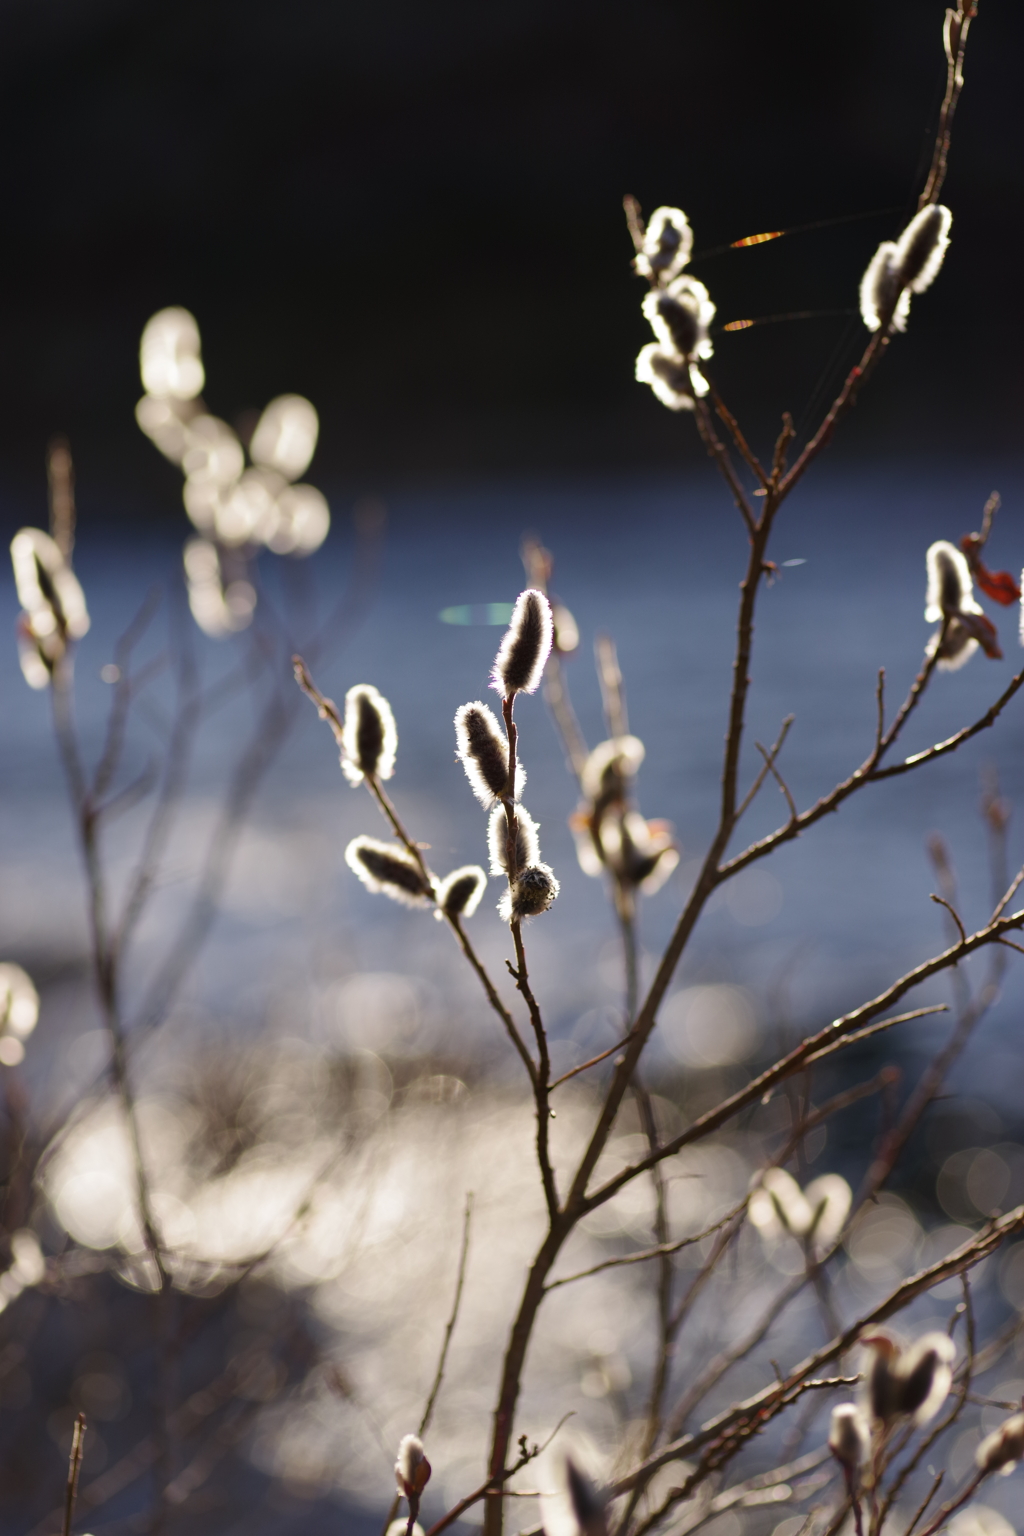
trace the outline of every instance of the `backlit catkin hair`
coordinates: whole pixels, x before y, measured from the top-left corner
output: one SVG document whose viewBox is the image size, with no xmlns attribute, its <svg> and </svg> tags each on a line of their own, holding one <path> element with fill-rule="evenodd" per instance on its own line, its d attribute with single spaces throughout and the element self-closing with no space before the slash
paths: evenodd
<svg viewBox="0 0 1024 1536">
<path fill-rule="evenodd" d="M 431 1475 L 431 1466 L 425 1455 L 423 1445 L 418 1436 L 411 1434 L 404 1436 L 399 1446 L 395 1469 L 396 1483 L 398 1492 L 411 1500 L 415 1499 L 418 1506 L 418 1499 Z"/>
<path fill-rule="evenodd" d="M 1009 1475 L 1024 1456 L 1024 1413 L 1017 1413 L 1003 1422 L 1000 1426 L 980 1443 L 975 1454 L 975 1463 L 980 1471 L 990 1473 L 998 1471 L 1001 1475 Z"/>
<path fill-rule="evenodd" d="M 437 887 L 436 898 L 438 906 L 437 916 L 440 921 L 443 914 L 452 917 L 470 917 L 476 911 L 487 884 L 487 875 L 479 865 L 461 867 L 451 872 Z"/>
<path fill-rule="evenodd" d="M 460 706 L 455 715 L 456 755 L 463 764 L 473 792 L 484 807 L 488 808 L 506 792 L 508 773 L 508 751 L 505 736 L 493 712 L 483 702 L 475 701 Z M 515 795 L 519 799 L 526 777 L 525 772 L 517 760 L 516 768 Z"/>
<path fill-rule="evenodd" d="M 399 844 L 389 844 L 367 836 L 358 836 L 349 843 L 345 852 L 345 861 L 370 892 L 385 894 L 401 904 L 416 908 L 423 908 L 435 905 L 433 889 L 425 883 L 417 862 L 409 852 Z"/>
<path fill-rule="evenodd" d="M 543 593 L 533 588 L 520 593 L 514 608 L 509 628 L 502 640 L 491 674 L 491 684 L 505 699 L 519 692 L 534 693 L 539 685 L 553 642 L 553 624 L 549 601 Z"/>
<path fill-rule="evenodd" d="M 642 309 L 663 348 L 683 360 L 695 357 L 709 358 L 713 353 L 713 345 L 708 334 L 708 328 L 716 312 L 716 306 L 710 300 L 707 288 L 703 284 L 689 276 L 681 276 L 666 289 L 651 290 L 643 300 Z"/>
<path fill-rule="evenodd" d="M 948 245 L 952 216 L 950 210 L 942 205 L 928 205 L 919 212 L 902 233 L 897 244 L 896 264 L 898 277 L 901 287 L 908 287 L 915 293 L 926 291 L 940 270 Z"/>
<path fill-rule="evenodd" d="M 933 543 L 928 549 L 926 555 L 927 584 L 925 618 L 927 622 L 937 622 L 963 613 L 978 614 L 984 612 L 973 597 L 973 586 L 969 566 L 962 552 L 948 541 L 941 540 Z"/>
<path fill-rule="evenodd" d="M 708 384 L 694 364 L 689 365 L 672 351 L 667 351 L 656 343 L 649 343 L 642 348 L 636 359 L 635 376 L 637 381 L 650 387 L 658 400 L 668 408 L 677 411 L 694 409 L 696 399 L 708 394 Z"/>
<path fill-rule="evenodd" d="M 526 809 L 521 805 L 516 807 L 517 834 L 516 843 L 516 866 L 519 871 L 540 860 L 538 827 Z M 491 873 L 495 875 L 507 874 L 507 820 L 503 805 L 496 805 L 490 815 L 488 826 L 488 843 Z"/>
<path fill-rule="evenodd" d="M 647 224 L 643 243 L 634 261 L 634 268 L 638 274 L 649 279 L 665 282 L 671 280 L 687 265 L 692 251 L 693 239 L 692 229 L 684 212 L 676 207 L 663 206 L 654 210 Z"/>
<path fill-rule="evenodd" d="M 860 304 L 863 321 L 869 330 L 876 331 L 882 322 L 882 317 L 891 310 L 891 322 L 895 330 L 904 332 L 909 314 L 911 293 L 921 293 L 933 282 L 942 264 L 948 244 L 952 217 L 949 209 L 941 205 L 929 205 L 920 211 L 905 229 L 897 242 L 882 241 L 865 272 L 860 285 Z"/>
<path fill-rule="evenodd" d="M 538 862 L 522 869 L 514 881 L 503 893 L 498 905 L 499 916 L 506 922 L 539 915 L 549 909 L 559 893 L 559 883 L 550 867 L 546 864 Z"/>
<path fill-rule="evenodd" d="M 29 527 L 21 529 L 12 539 L 10 549 L 18 597 L 36 637 L 41 640 L 59 632 L 62 638 L 80 639 L 88 632 L 90 621 L 82 589 L 59 547 L 51 536 L 41 530 Z"/>
<path fill-rule="evenodd" d="M 368 773 L 380 779 L 389 779 L 394 771 L 397 748 L 397 730 L 392 710 L 387 700 L 371 685 L 355 685 L 346 693 L 342 746 L 342 769 L 349 782 L 357 786 Z"/>
<path fill-rule="evenodd" d="M 840 1463 L 848 1472 L 853 1473 L 866 1463 L 870 1454 L 871 1445 L 870 1428 L 864 1415 L 855 1404 L 846 1403 L 832 1409 L 828 1442 L 829 1448 Z"/>
</svg>

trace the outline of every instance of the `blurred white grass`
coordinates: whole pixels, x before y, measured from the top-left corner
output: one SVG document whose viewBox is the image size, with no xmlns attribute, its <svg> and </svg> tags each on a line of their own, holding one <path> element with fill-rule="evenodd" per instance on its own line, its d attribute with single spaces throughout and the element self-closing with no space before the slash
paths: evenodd
<svg viewBox="0 0 1024 1536">
<path fill-rule="evenodd" d="M 544 1207 L 532 1165 L 533 1115 L 523 1093 L 408 1059 L 403 1081 L 402 1040 L 422 1001 L 412 980 L 393 973 L 361 973 L 338 982 L 325 996 L 336 1044 L 268 1035 L 255 1047 L 230 1044 L 162 1057 L 138 1108 L 143 1151 L 176 1285 L 186 1291 L 215 1294 L 247 1260 L 272 1249 L 256 1276 L 304 1299 L 320 1331 L 324 1361 L 297 1394 L 266 1404 L 248 1447 L 254 1465 L 309 1494 L 333 1489 L 378 1509 L 388 1488 L 394 1444 L 417 1422 L 434 1372 L 453 1293 L 464 1201 L 474 1192 L 467 1284 L 428 1446 L 435 1470 L 424 1508 L 448 1506 L 466 1491 L 485 1452 L 496 1374 L 494 1329 L 515 1308 L 526 1254 L 543 1233 Z M 648 1265 L 614 1268 L 553 1291 L 531 1349 L 521 1424 L 539 1441 L 572 1409 L 572 1443 L 601 1478 L 611 1477 L 632 1446 L 656 1335 Z M 90 1248 L 111 1249 L 122 1277 L 143 1289 L 152 1285 L 136 1214 L 131 1160 L 120 1106 L 106 1099 L 86 1107 L 48 1167 L 45 1188 L 55 1216 L 74 1239 Z M 752 1325 L 785 1278 L 804 1268 L 799 1243 L 785 1233 L 766 1236 L 747 1224 L 735 1254 L 701 1302 L 675 1372 L 677 1381 Z M 950 1225 L 929 1234 L 902 1199 L 885 1192 L 854 1224 L 834 1293 L 840 1307 L 861 1309 L 880 1299 L 896 1280 L 962 1241 L 964 1228 Z M 764 1154 L 758 1126 L 685 1150 L 665 1165 L 671 1229 L 681 1237 L 700 1232 L 742 1199 Z M 651 1245 L 654 1206 L 650 1186 L 640 1179 L 586 1218 L 559 1263 L 556 1278 Z M 809 1291 L 794 1302 L 763 1347 L 710 1394 L 706 1412 L 764 1385 L 773 1376 L 769 1356 L 806 1346 L 822 1327 Z M 561 1171 L 577 1156 L 594 1106 L 590 1091 L 573 1083 L 558 1091 L 552 1146 Z M 628 1110 L 595 1175 L 599 1182 L 643 1149 L 639 1125 Z M 960 1289 L 954 1281 L 915 1308 L 914 1323 L 943 1322 Z M 549 1489 L 558 1465 L 550 1456 L 519 1475 L 519 1487 Z M 685 1278 L 711 1251 L 706 1239 L 675 1257 Z M 677 1107 L 660 1097 L 655 1106 L 665 1132 L 682 1122 Z M 256 1371 L 245 1390 L 258 1401 L 274 1393 Z M 515 1501 L 523 1529 L 538 1518 L 533 1500 Z M 361 1041 L 398 1051 L 389 1064 Z M 768 1105 L 763 1120 L 777 1132 L 778 1111 Z M 976 1270 L 978 1295 L 994 1276 Z M 820 1146 L 814 1173 L 829 1171 Z M 733 1536 L 746 1528 L 733 1514 Z"/>
</svg>

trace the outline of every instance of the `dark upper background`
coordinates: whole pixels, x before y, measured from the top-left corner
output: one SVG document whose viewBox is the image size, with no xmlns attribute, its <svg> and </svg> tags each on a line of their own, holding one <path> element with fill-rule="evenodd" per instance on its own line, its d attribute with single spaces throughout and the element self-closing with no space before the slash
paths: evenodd
<svg viewBox="0 0 1024 1536">
<path fill-rule="evenodd" d="M 697 251 L 754 232 L 877 209 L 899 210 L 696 263 L 719 306 L 719 318 L 855 305 L 857 280 L 878 240 L 896 234 L 920 187 L 944 80 L 941 0 L 852 5 L 752 0 L 519 0 L 513 5 L 397 0 L 5 0 L 0 11 L 0 97 L 4 274 L 0 292 L 0 485 L 19 496 L 38 484 L 46 438 L 58 428 L 71 434 L 80 476 L 114 506 L 139 497 L 178 516 L 178 480 L 134 428 L 138 334 L 151 311 L 174 302 L 193 309 L 203 332 L 209 408 L 229 419 L 287 389 L 309 394 L 322 413 L 322 440 L 313 478 L 355 487 L 483 474 L 500 476 L 679 463 L 700 452 L 692 434 L 631 380 L 634 353 L 648 336 L 621 212 L 621 194 L 683 205 L 695 225 Z M 1021 440 L 1023 134 L 1018 95 L 1024 10 L 1016 0 L 984 0 L 972 36 L 945 197 L 955 212 L 953 243 L 938 289 L 915 302 L 910 326 L 857 415 L 858 448 L 1016 451 Z M 720 337 L 714 367 L 721 388 L 762 434 L 787 406 L 801 419 L 828 360 L 840 370 L 864 343 L 860 324 L 829 317 Z"/>
</svg>

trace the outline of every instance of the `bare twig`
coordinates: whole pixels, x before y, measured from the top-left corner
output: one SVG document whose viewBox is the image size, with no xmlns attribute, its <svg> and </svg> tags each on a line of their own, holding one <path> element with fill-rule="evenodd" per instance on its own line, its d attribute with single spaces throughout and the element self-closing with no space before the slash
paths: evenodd
<svg viewBox="0 0 1024 1536">
<path fill-rule="evenodd" d="M 936 202 L 945 179 L 953 118 L 964 81 L 963 64 L 969 26 L 977 11 L 977 0 L 960 1 L 955 12 L 947 9 L 944 36 L 944 44 L 947 60 L 947 85 L 941 109 L 930 169 L 918 201 L 919 210 Z"/>
<path fill-rule="evenodd" d="M 84 1412 L 77 1415 L 74 1425 L 67 1478 L 62 1532 L 62 1536 L 72 1536 L 73 1518 L 82 1456 L 86 1422 Z"/>
</svg>

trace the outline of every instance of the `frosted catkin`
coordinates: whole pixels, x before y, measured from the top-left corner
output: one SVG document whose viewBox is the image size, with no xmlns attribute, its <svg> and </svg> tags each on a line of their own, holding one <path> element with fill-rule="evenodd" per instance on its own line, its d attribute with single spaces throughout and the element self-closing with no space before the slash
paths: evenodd
<svg viewBox="0 0 1024 1536">
<path fill-rule="evenodd" d="M 346 848 L 345 859 L 351 869 L 370 891 L 384 894 L 403 905 L 420 908 L 434 905 L 433 889 L 425 883 L 417 862 L 407 850 L 399 844 L 388 844 L 367 836 L 361 836 L 352 840 Z"/>
<path fill-rule="evenodd" d="M 492 685 L 504 698 L 510 698 L 518 692 L 534 693 L 539 685 L 553 642 L 553 627 L 550 604 L 544 593 L 534 589 L 526 589 L 517 600 L 509 627 L 502 641 L 491 673 Z"/>
<path fill-rule="evenodd" d="M 456 755 L 463 765 L 474 794 L 484 807 L 488 808 L 506 793 L 508 774 L 508 751 L 504 733 L 492 711 L 482 702 L 474 701 L 460 706 L 455 716 Z M 517 760 L 514 795 L 519 799 L 526 777 L 525 772 Z"/>
</svg>

